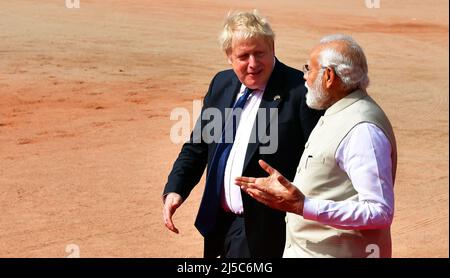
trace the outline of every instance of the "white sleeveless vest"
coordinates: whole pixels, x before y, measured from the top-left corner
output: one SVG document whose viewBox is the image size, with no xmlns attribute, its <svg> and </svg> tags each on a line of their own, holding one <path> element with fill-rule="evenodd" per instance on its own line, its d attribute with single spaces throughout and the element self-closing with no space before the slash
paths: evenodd
<svg viewBox="0 0 450 278">
<path fill-rule="evenodd" d="M 397 154 L 395 138 L 390 122 L 383 111 L 365 91 L 358 90 L 348 95 L 331 106 L 319 120 L 309 138 L 297 169 L 297 173 L 293 182 L 305 196 L 312 198 L 337 201 L 349 200 L 358 201 L 358 195 L 345 171 L 341 170 L 335 160 L 335 154 L 340 143 L 347 134 L 359 123 L 366 122 L 374 124 L 382 130 L 391 143 L 393 180 L 395 181 L 395 177 L 397 161 Z M 385 257 L 391 257 L 391 244 L 390 229 L 376 230 L 343 230 L 334 228 L 315 221 L 306 220 L 301 216 L 287 212 L 286 220 L 287 225 L 284 257 L 366 257 L 370 255 Z"/>
</svg>

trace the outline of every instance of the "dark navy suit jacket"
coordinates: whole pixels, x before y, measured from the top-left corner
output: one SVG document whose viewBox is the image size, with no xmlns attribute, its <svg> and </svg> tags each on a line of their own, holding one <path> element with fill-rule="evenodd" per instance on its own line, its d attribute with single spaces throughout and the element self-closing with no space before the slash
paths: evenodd
<svg viewBox="0 0 450 278">
<path fill-rule="evenodd" d="M 323 113 L 307 107 L 305 97 L 306 91 L 302 72 L 287 66 L 277 60 L 268 82 L 259 108 L 278 108 L 278 146 L 274 154 L 262 154 L 260 150 L 261 144 L 256 135 L 256 143 L 249 143 L 244 163 L 243 176 L 256 177 L 269 176 L 258 164 L 258 159 L 263 159 L 280 172 L 288 179 L 292 181 L 295 175 L 297 166 L 310 133 Z M 274 210 L 254 200 L 244 192 L 242 192 L 246 233 L 251 256 L 258 258 L 274 258 L 282 256 L 285 242 L 285 212 Z M 179 155 L 174 164 L 163 193 L 176 192 L 185 200 L 193 188 L 200 180 L 205 168 L 210 165 L 217 143 L 205 143 L 205 137 L 197 139 L 196 134 L 202 134 L 194 131 L 191 135 L 191 141 L 184 144 Z M 218 73 L 213 79 L 204 100 L 202 112 L 211 107 L 218 108 L 224 116 L 225 108 L 232 108 L 241 84 L 234 72 L 230 69 Z M 222 241 L 216 237 L 210 237 L 210 232 L 221 220 L 218 213 L 217 219 L 207 228 L 196 226 L 205 238 L 205 257 L 217 257 Z M 194 129 L 203 128 L 208 124 L 209 120 L 201 120 L 201 115 Z M 204 194 L 197 218 L 201 216 L 204 205 L 207 201 Z M 207 182 L 205 191 L 216 185 Z M 266 121 L 269 130 L 270 121 Z M 220 204 L 216 204 L 217 209 L 220 209 Z M 207 136 L 217 136 L 217 134 L 210 134 Z M 255 120 L 254 129 L 258 126 Z M 266 109 L 268 115 L 270 109 Z"/>
</svg>

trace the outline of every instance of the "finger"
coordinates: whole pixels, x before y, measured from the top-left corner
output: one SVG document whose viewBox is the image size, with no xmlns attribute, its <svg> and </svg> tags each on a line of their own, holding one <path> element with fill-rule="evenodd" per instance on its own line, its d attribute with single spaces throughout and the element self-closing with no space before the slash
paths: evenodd
<svg viewBox="0 0 450 278">
<path fill-rule="evenodd" d="M 170 217 L 170 209 L 168 205 L 165 205 L 163 209 L 163 218 L 165 225 L 168 229 L 172 230 L 173 223 L 171 222 Z"/>
<path fill-rule="evenodd" d="M 235 181 L 235 185 L 242 187 L 248 187 L 249 183 L 241 181 Z"/>
<path fill-rule="evenodd" d="M 251 193 L 253 195 L 257 195 L 259 196 L 261 192 L 260 190 L 252 187 L 241 187 L 245 192 L 250 194 Z"/>
<path fill-rule="evenodd" d="M 277 178 L 280 183 L 281 184 L 285 187 L 289 187 L 291 185 L 290 181 L 285 178 L 285 177 L 281 175 L 280 174 Z"/>
<path fill-rule="evenodd" d="M 267 206 L 272 207 L 276 204 L 276 201 L 273 196 L 265 194 L 266 193 L 253 189 L 248 189 L 247 192 L 250 196 L 259 202 Z"/>
<path fill-rule="evenodd" d="M 172 218 L 173 212 L 177 209 L 170 204 L 164 206 L 164 218 L 165 226 L 170 230 L 178 234 L 179 232 L 178 230 L 173 223 Z"/>
<path fill-rule="evenodd" d="M 262 192 L 256 189 L 248 188 L 244 191 L 248 194 L 253 198 L 257 200 L 258 201 L 263 203 L 265 200 L 261 193 Z"/>
<path fill-rule="evenodd" d="M 247 183 L 254 183 L 256 180 L 256 178 L 252 177 L 236 177 L 235 180 L 237 181 L 241 181 Z"/>
<path fill-rule="evenodd" d="M 254 187 L 248 187 L 245 191 L 250 193 L 259 199 L 264 200 L 262 201 L 270 202 L 276 200 L 277 197 L 273 194 L 269 192 L 262 190 L 260 190 Z"/>
<path fill-rule="evenodd" d="M 178 234 L 179 232 L 179 231 L 175 226 L 173 222 L 171 216 L 170 218 L 169 216 L 168 221 L 166 225 L 167 228 L 173 232 Z"/>
<path fill-rule="evenodd" d="M 236 178 L 235 180 L 235 184 L 239 186 L 248 186 L 254 183 L 255 179 L 253 178 Z"/>
<path fill-rule="evenodd" d="M 277 173 L 277 171 L 267 163 L 263 160 L 262 159 L 258 161 L 261 167 L 262 168 L 268 173 L 271 175 L 274 173 Z"/>
<path fill-rule="evenodd" d="M 267 163 L 263 160 L 261 159 L 257 162 L 259 162 L 260 167 L 266 171 L 266 172 L 270 174 L 270 175 L 274 173 L 274 169 Z"/>
<path fill-rule="evenodd" d="M 270 185 L 261 184 L 255 183 L 247 183 L 243 186 L 245 186 L 251 189 L 255 189 L 261 192 L 267 193 L 270 192 L 270 188 L 269 187 Z"/>
<path fill-rule="evenodd" d="M 173 226 L 173 230 L 172 230 L 174 233 L 179 234 L 179 230 L 175 227 L 176 226 L 172 224 Z"/>
</svg>

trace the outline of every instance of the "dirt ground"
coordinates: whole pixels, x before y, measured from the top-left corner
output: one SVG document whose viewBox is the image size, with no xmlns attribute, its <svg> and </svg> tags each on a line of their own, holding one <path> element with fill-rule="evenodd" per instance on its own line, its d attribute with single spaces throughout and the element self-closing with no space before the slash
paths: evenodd
<svg viewBox="0 0 450 278">
<path fill-rule="evenodd" d="M 202 239 L 193 224 L 204 185 L 203 180 L 175 215 L 174 220 L 181 232 L 177 236 L 163 226 L 161 193 L 168 174 L 181 146 L 170 141 L 170 131 L 175 122 L 169 118 L 174 108 L 192 109 L 192 101 L 202 99 L 215 72 L 229 67 L 218 45 L 217 38 L 224 17 L 229 10 L 250 10 L 256 8 L 269 19 L 276 34 L 276 55 L 284 63 L 300 69 L 308 57 L 308 52 L 323 35 L 340 32 L 352 35 L 364 48 L 368 59 L 371 84 L 368 91 L 385 110 L 394 126 L 399 148 L 397 181 L 395 185 L 396 209 L 392 231 L 394 257 L 449 257 L 449 93 L 449 50 L 448 1 L 414 0 L 380 1 L 380 8 L 367 8 L 364 0 L 312 1 L 283 0 L 279 1 L 141 0 L 119 1 L 82 0 L 80 9 L 66 9 L 65 0 L 16 0 L 0 2 L 0 257 L 67 257 L 71 251 L 65 249 L 70 244 L 78 245 L 80 257 L 202 257 Z"/>
</svg>

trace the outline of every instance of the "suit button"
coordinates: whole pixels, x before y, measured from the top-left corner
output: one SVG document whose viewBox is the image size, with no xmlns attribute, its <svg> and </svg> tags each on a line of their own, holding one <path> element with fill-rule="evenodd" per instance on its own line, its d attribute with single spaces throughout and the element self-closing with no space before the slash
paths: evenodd
<svg viewBox="0 0 450 278">
<path fill-rule="evenodd" d="M 288 223 L 288 216 L 285 216 L 285 222 Z"/>
<path fill-rule="evenodd" d="M 321 118 L 318 123 L 319 123 L 319 126 L 323 125 L 324 122 Z"/>
<path fill-rule="evenodd" d="M 309 144 L 309 142 L 306 142 L 305 147 L 305 149 L 308 148 Z"/>
</svg>

